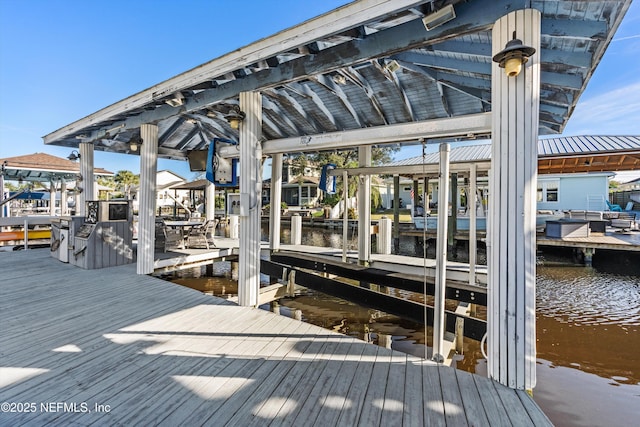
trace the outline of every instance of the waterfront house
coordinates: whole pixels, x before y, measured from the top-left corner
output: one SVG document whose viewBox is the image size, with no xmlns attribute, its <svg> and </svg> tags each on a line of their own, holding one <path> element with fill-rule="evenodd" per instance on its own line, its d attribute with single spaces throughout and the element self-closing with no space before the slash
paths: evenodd
<svg viewBox="0 0 640 427">
<path fill-rule="evenodd" d="M 591 210 L 598 211 L 609 210 L 606 202 L 609 198 L 609 180 L 614 176 L 614 172 L 633 169 L 638 161 L 635 156 L 640 152 L 640 136 L 578 136 L 541 139 L 538 143 L 538 174 L 536 190 L 537 211 Z M 405 177 L 421 175 L 419 167 L 424 164 L 431 171 L 428 175 L 430 200 L 437 200 L 437 174 L 433 167 L 438 164 L 438 153 L 431 153 L 424 157 L 420 156 L 393 162 L 384 166 L 384 170 L 391 169 L 414 168 Z M 460 165 L 484 162 L 487 166 L 491 160 L 491 144 L 482 144 L 459 146 L 451 149 L 450 163 Z M 466 207 L 466 195 L 468 187 L 468 171 L 458 172 L 457 207 Z M 486 195 L 488 188 L 488 169 L 478 169 L 478 194 L 486 208 Z M 400 186 L 400 197 L 406 197 L 413 188 L 405 179 Z"/>
</svg>

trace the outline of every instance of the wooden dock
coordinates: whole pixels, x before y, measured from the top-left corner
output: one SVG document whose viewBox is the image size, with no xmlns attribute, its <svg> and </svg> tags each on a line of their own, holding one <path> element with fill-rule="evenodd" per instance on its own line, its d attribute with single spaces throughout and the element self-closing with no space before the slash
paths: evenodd
<svg viewBox="0 0 640 427">
<path fill-rule="evenodd" d="M 537 235 L 537 246 L 545 246 L 568 247 L 629 251 L 640 251 L 640 232 L 636 231 L 625 232 L 621 231 L 617 232 L 597 233 L 592 233 L 587 237 L 575 237 L 553 238 L 542 235 Z"/>
<path fill-rule="evenodd" d="M 384 255 L 371 253 L 370 264 L 372 267 L 409 274 L 420 276 L 425 275 L 431 278 L 435 278 L 436 259 L 427 259 L 416 257 L 397 255 Z M 330 259 L 339 259 L 342 255 L 342 250 L 340 249 L 303 245 L 281 245 L 281 251 L 293 253 L 302 253 Z M 447 261 L 447 279 L 462 282 L 468 282 L 470 264 L 457 262 Z M 487 265 L 476 265 L 475 275 L 477 284 L 485 287 L 487 283 Z M 347 258 L 352 261 L 357 260 L 357 252 L 351 251 L 347 253 Z"/>
<path fill-rule="evenodd" d="M 215 237 L 215 247 L 208 249 L 196 249 L 190 248 L 181 249 L 177 248 L 171 249 L 165 252 L 156 252 L 154 262 L 154 272 L 158 273 L 175 271 L 192 268 L 209 264 L 215 261 L 225 260 L 230 257 L 237 257 L 238 253 L 239 243 L 238 239 L 234 239 L 222 237 Z"/>
<path fill-rule="evenodd" d="M 552 425 L 526 392 L 512 390 L 483 377 L 428 362 L 266 311 L 244 307 L 151 277 L 136 275 L 134 264 L 98 270 L 85 270 L 51 259 L 48 249 L 0 253 L 0 401 L 11 404 L 0 413 L 0 424 L 113 425 L 359 425 Z"/>
</svg>

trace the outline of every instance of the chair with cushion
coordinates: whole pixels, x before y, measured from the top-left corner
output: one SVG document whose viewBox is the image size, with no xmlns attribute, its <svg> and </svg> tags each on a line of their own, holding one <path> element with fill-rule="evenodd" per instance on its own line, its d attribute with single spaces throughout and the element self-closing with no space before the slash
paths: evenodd
<svg viewBox="0 0 640 427">
<path fill-rule="evenodd" d="M 157 219 L 155 223 L 155 249 L 165 252 L 169 249 L 174 248 L 179 248 L 184 249 L 184 241 L 181 230 L 168 227 L 162 219 Z"/>
<path fill-rule="evenodd" d="M 622 209 L 620 205 L 611 203 L 607 200 L 605 200 L 606 203 L 610 211 L 617 212 L 622 212 Z"/>
<path fill-rule="evenodd" d="M 187 236 L 187 247 L 192 248 L 204 248 L 208 249 L 216 247 L 214 241 L 215 229 L 219 221 L 218 219 L 213 219 L 205 222 L 204 224 L 195 226 L 191 228 Z"/>
</svg>

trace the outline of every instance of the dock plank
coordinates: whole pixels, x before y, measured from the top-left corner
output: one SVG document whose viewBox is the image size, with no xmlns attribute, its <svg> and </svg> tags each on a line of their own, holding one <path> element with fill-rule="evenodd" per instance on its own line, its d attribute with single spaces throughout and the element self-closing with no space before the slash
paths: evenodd
<svg viewBox="0 0 640 427">
<path fill-rule="evenodd" d="M 422 400 L 424 393 L 422 386 L 422 365 L 429 362 L 413 357 L 408 357 L 405 371 L 404 386 L 408 390 L 413 390 L 413 393 L 405 392 L 405 401 L 403 411 L 402 425 L 407 427 L 420 426 L 424 425 L 424 414 L 422 408 L 424 404 Z"/>
<path fill-rule="evenodd" d="M 363 390 L 367 390 L 369 382 L 374 366 L 371 362 L 375 360 L 379 351 L 383 350 L 377 346 L 370 345 L 365 347 L 361 356 L 361 360 L 356 369 L 356 374 L 349 390 L 345 397 L 345 403 L 344 408 L 338 419 L 337 426 L 350 427 L 356 425 L 365 405 L 366 393 L 363 393 Z M 349 403 L 347 407 L 346 401 Z"/>
<path fill-rule="evenodd" d="M 134 265 L 87 271 L 54 260 L 46 249 L 0 253 L 0 268 L 10 280 L 0 281 L 0 401 L 63 402 L 69 404 L 108 405 L 110 410 L 79 413 L 67 410 L 0 414 L 0 425 L 200 425 L 204 423 L 236 425 L 367 425 L 409 425 L 482 424 L 484 419 L 474 412 L 484 413 L 492 426 L 501 415 L 517 425 L 549 425 L 548 420 L 526 393 L 513 391 L 492 381 L 421 360 L 260 309 L 244 307 L 151 277 L 136 275 Z M 477 391 L 459 389 L 476 384 Z"/>
<path fill-rule="evenodd" d="M 442 426 L 446 425 L 445 418 L 445 403 L 440 380 L 438 365 L 434 363 L 429 365 L 423 365 L 422 374 L 423 385 L 422 383 L 424 401 L 423 410 L 423 414 L 425 425 L 438 426 Z"/>
<path fill-rule="evenodd" d="M 473 374 L 459 370 L 455 370 L 455 375 L 457 379 L 465 414 L 470 425 L 491 425 L 485 413 L 476 384 L 473 379 Z"/>
</svg>

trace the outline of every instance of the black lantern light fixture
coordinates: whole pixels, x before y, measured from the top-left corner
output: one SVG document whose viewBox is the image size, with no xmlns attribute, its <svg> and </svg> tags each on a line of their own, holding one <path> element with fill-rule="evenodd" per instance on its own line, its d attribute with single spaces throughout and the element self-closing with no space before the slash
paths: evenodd
<svg viewBox="0 0 640 427">
<path fill-rule="evenodd" d="M 519 75 L 522 69 L 522 65 L 526 63 L 531 56 L 536 52 L 535 48 L 524 45 L 521 40 L 516 38 L 516 33 L 514 30 L 513 35 L 513 39 L 508 42 L 503 50 L 496 54 L 492 59 L 499 64 L 500 68 L 504 68 L 508 77 L 515 77 Z"/>
<path fill-rule="evenodd" d="M 142 144 L 143 143 L 142 138 L 138 137 L 133 137 L 129 142 L 129 148 L 130 152 L 137 152 Z"/>
<path fill-rule="evenodd" d="M 239 129 L 240 123 L 244 120 L 246 116 L 244 112 L 240 110 L 239 106 L 233 105 L 229 111 L 225 116 L 225 118 L 233 129 Z"/>
<path fill-rule="evenodd" d="M 66 158 L 71 161 L 76 161 L 81 158 L 81 157 L 80 153 L 76 150 L 73 150 L 69 156 Z"/>
</svg>

